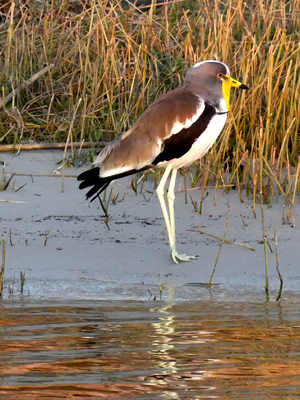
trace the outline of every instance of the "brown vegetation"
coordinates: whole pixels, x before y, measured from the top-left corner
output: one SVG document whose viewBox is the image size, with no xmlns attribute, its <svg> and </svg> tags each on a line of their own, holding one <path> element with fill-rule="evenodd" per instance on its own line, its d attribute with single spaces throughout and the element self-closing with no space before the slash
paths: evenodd
<svg viewBox="0 0 300 400">
<path fill-rule="evenodd" d="M 284 2 L 277 0 L 247 1 L 235 0 L 227 2 L 199 0 L 189 1 L 172 1 L 163 6 L 146 8 L 124 7 L 124 1 L 92 0 L 81 1 L 47 1 L 42 8 L 40 2 L 32 0 L 25 2 L 8 2 L 0 7 L 0 59 L 2 67 L 0 73 L 1 93 L 2 99 L 45 67 L 54 64 L 53 68 L 14 96 L 0 111 L 0 143 L 5 144 L 31 140 L 63 143 L 71 132 L 71 141 L 95 141 L 110 140 L 128 128 L 151 102 L 161 94 L 180 85 L 187 69 L 200 60 L 215 58 L 228 64 L 234 77 L 243 80 L 252 90 L 246 93 L 233 92 L 231 115 L 221 138 L 208 156 L 204 167 L 200 164 L 191 170 L 194 186 L 201 174 L 204 178 L 201 183 L 205 185 L 212 178 L 218 186 L 238 186 L 242 201 L 241 189 L 246 186 L 248 192 L 253 192 L 255 213 L 256 196 L 261 192 L 265 201 L 272 201 L 275 185 L 282 191 L 291 210 L 299 185 L 297 167 L 300 144 L 299 139 L 300 109 L 299 95 L 300 83 L 299 75 L 300 65 L 299 42 L 300 23 L 299 2 L 295 0 Z M 264 170 L 261 177 L 259 172 L 261 164 Z"/>
</svg>

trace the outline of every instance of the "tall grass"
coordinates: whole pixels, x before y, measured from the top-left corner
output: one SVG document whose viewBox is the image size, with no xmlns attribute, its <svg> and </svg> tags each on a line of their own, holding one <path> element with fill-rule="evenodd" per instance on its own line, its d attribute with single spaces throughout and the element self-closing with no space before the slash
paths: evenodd
<svg viewBox="0 0 300 400">
<path fill-rule="evenodd" d="M 3 97 L 46 65 L 54 63 L 54 69 L 24 90 L 0 113 L 0 143 L 10 143 L 20 138 L 38 141 L 65 141 L 72 123 L 72 141 L 111 140 L 129 127 L 150 103 L 161 94 L 180 85 L 187 69 L 200 60 L 215 58 L 229 64 L 233 76 L 247 84 L 251 89 L 248 93 L 235 91 L 232 97 L 232 112 L 222 136 L 209 155 L 209 162 L 193 171 L 194 185 L 199 184 L 196 178 L 206 171 L 206 182 L 213 178 L 219 185 L 237 185 L 242 199 L 241 190 L 244 186 L 255 194 L 261 192 L 265 199 L 272 197 L 273 186 L 279 184 L 287 199 L 291 196 L 290 207 L 300 189 L 296 167 L 300 150 L 299 130 L 300 118 L 300 53 L 300 5 L 298 0 L 252 0 L 245 2 L 240 0 L 218 1 L 199 0 L 189 1 L 174 1 L 164 6 L 146 8 L 124 7 L 124 1 L 92 0 L 73 2 L 54 0 L 42 3 L 35 0 L 23 4 L 9 1 L 0 7 L 1 28 L 0 35 L 0 75 L 1 93 Z M 259 190 L 259 157 L 263 157 L 264 176 Z M 73 116 L 81 98 L 80 107 Z"/>
</svg>

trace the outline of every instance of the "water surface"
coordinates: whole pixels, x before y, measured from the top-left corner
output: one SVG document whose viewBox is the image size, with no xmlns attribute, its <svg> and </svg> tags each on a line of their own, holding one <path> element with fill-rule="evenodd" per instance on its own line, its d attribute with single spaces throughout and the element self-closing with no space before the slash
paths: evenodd
<svg viewBox="0 0 300 400">
<path fill-rule="evenodd" d="M 55 301 L 41 302 L 16 299 L 3 302 L 1 306 L 0 337 L 0 399 L 20 400 L 27 399 L 172 399 L 289 399 L 300 398 L 300 312 L 296 296 L 278 303 L 272 302 L 265 304 L 254 300 L 245 302 L 208 300 L 170 304 L 163 301 L 114 301 L 77 301 L 61 302 Z"/>
</svg>

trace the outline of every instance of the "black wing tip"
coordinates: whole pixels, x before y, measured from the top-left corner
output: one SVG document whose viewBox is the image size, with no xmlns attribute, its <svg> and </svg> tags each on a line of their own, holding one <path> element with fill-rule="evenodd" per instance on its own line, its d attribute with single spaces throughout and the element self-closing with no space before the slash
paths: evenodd
<svg viewBox="0 0 300 400">
<path fill-rule="evenodd" d="M 95 167 L 93 168 L 83 172 L 79 175 L 77 176 L 77 180 L 80 181 L 82 181 L 93 178 L 95 179 L 95 178 L 99 177 L 100 167 Z"/>
<path fill-rule="evenodd" d="M 99 177 L 100 167 L 96 167 L 83 172 L 83 173 L 77 176 L 77 180 L 82 182 L 78 185 L 80 190 L 90 188 L 86 194 L 86 200 L 89 200 L 92 196 L 91 202 L 97 198 L 101 192 L 105 190 L 113 178 L 109 177 L 103 178 Z"/>
<path fill-rule="evenodd" d="M 89 184 L 88 185 L 87 181 L 82 181 L 79 185 L 79 189 L 81 190 L 86 188 L 87 187 L 91 186 L 92 184 L 93 183 Z"/>
<path fill-rule="evenodd" d="M 119 174 L 107 177 L 100 177 L 99 172 L 100 168 L 98 167 L 93 168 L 80 174 L 77 178 L 78 181 L 82 181 L 79 186 L 79 189 L 84 189 L 88 187 L 91 187 L 86 194 L 86 201 L 92 197 L 91 202 L 97 198 L 109 185 L 113 180 L 117 179 L 143 171 L 151 167 L 147 166 L 139 170 L 132 170 Z"/>
<path fill-rule="evenodd" d="M 106 181 L 99 180 L 98 182 L 94 182 L 93 185 L 93 187 L 86 193 L 86 200 L 88 200 L 91 198 L 90 202 L 94 201 L 108 186 L 110 184 L 111 180 L 104 180 Z M 92 185 L 88 185 L 91 186 L 92 186 Z M 95 197 L 92 197 L 93 196 Z"/>
</svg>

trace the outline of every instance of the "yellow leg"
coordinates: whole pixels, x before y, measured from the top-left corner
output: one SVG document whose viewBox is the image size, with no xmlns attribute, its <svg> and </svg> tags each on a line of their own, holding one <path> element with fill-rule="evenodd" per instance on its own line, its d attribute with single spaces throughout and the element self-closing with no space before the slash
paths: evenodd
<svg viewBox="0 0 300 400">
<path fill-rule="evenodd" d="M 172 238 L 170 222 L 168 213 L 164 197 L 164 188 L 167 180 L 172 168 L 169 164 L 165 171 L 160 183 L 157 188 L 157 193 L 158 197 L 162 210 L 167 229 L 170 245 L 171 247 L 171 236 Z"/>
<path fill-rule="evenodd" d="M 158 196 L 166 224 L 168 234 L 171 253 L 171 257 L 176 264 L 178 264 L 178 261 L 189 261 L 197 257 L 189 256 L 185 254 L 178 254 L 176 250 L 175 224 L 175 216 L 174 209 L 175 195 L 174 191 L 177 171 L 177 169 L 173 169 L 170 182 L 168 193 L 169 211 L 169 215 L 168 213 L 164 197 L 164 191 L 165 185 L 172 168 L 170 165 L 168 165 L 160 183 L 157 189 Z"/>
<path fill-rule="evenodd" d="M 170 242 L 170 247 L 172 242 L 173 246 L 174 244 L 174 250 L 175 248 L 176 239 L 175 230 L 175 213 L 174 209 L 175 197 L 175 192 L 174 192 L 176 180 L 177 173 L 177 169 L 173 169 L 172 172 L 168 191 L 167 198 L 168 196 L 169 213 L 170 219 L 171 235 L 172 239 Z M 171 251 L 172 251 L 172 247 L 171 247 Z"/>
</svg>

